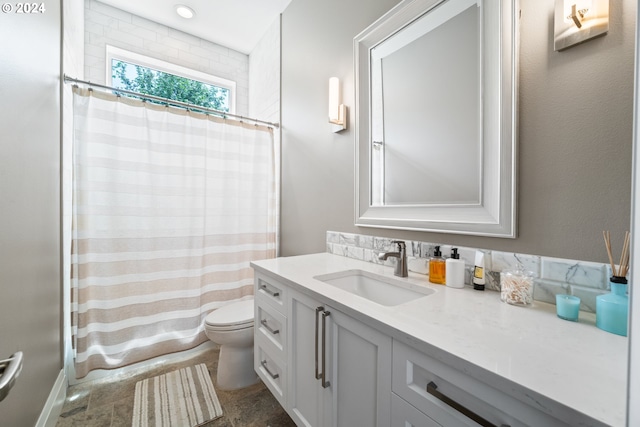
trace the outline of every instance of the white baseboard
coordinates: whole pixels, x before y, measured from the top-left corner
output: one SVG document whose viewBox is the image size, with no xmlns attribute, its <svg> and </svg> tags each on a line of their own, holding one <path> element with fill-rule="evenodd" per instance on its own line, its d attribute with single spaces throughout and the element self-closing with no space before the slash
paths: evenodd
<svg viewBox="0 0 640 427">
<path fill-rule="evenodd" d="M 67 387 L 67 380 L 63 369 L 61 370 L 51 391 L 39 418 L 36 423 L 35 427 L 55 427 L 62 410 L 63 405 L 66 397 Z"/>
</svg>

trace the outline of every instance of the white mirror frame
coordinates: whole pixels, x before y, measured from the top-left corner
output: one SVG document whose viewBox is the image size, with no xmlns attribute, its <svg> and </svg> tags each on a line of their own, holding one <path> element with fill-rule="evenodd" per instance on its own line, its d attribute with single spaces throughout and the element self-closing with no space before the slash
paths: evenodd
<svg viewBox="0 0 640 427">
<path fill-rule="evenodd" d="M 478 0 L 482 16 L 480 26 L 482 33 L 481 53 L 482 61 L 482 169 L 481 201 L 479 205 L 443 205 L 373 206 L 371 202 L 371 133 L 372 123 L 371 100 L 371 49 L 387 39 L 446 0 L 404 0 L 354 38 L 354 53 L 356 84 L 355 169 L 355 226 L 512 238 L 516 238 L 516 212 L 517 116 L 518 32 L 519 10 L 518 0 Z"/>
</svg>

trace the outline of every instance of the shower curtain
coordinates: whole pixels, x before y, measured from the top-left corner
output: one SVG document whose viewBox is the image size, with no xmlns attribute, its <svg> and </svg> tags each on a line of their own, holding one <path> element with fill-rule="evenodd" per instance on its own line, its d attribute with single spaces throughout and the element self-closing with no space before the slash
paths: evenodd
<svg viewBox="0 0 640 427">
<path fill-rule="evenodd" d="M 203 320 L 210 311 L 236 300 L 250 298 L 253 292 L 253 274 L 249 261 L 276 257 L 276 197 L 275 149 L 272 129 L 214 117 L 86 89 L 74 88 L 73 196 L 71 273 L 72 323 L 76 377 L 81 378 L 94 369 L 116 368 L 161 355 L 192 348 L 204 342 Z"/>
</svg>

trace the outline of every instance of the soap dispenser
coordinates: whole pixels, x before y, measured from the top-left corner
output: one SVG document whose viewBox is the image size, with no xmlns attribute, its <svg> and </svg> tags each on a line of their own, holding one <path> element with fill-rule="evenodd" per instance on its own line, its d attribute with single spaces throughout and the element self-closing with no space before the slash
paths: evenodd
<svg viewBox="0 0 640 427">
<path fill-rule="evenodd" d="M 445 284 L 445 267 L 446 269 L 445 261 L 440 250 L 440 246 L 435 246 L 433 258 L 432 256 L 429 260 L 429 282 L 436 284 Z"/>
<path fill-rule="evenodd" d="M 446 286 L 453 288 L 464 288 L 464 281 L 465 265 L 464 261 L 459 259 L 458 248 L 452 248 L 451 253 L 451 257 L 446 260 L 445 264 L 446 268 Z"/>
</svg>

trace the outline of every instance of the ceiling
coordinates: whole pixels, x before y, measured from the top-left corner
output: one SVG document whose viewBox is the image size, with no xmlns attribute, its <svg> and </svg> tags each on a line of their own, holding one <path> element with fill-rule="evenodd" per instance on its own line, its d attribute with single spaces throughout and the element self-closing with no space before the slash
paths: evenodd
<svg viewBox="0 0 640 427">
<path fill-rule="evenodd" d="M 251 52 L 261 38 L 283 10 L 287 7 L 291 0 L 134 0 L 97 0 L 103 3 L 128 12 L 235 50 L 247 54 Z M 195 11 L 196 15 L 191 19 L 185 19 L 176 14 L 175 6 L 179 4 L 186 5 Z"/>
</svg>

